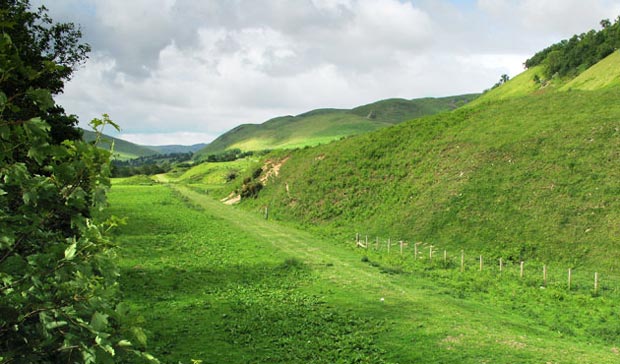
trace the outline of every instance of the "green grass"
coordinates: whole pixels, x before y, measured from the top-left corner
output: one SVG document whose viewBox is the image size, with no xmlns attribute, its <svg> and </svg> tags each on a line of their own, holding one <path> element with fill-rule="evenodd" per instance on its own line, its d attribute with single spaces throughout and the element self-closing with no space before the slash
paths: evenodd
<svg viewBox="0 0 620 364">
<path fill-rule="evenodd" d="M 507 83 L 486 92 L 477 99 L 471 102 L 467 107 L 471 107 L 482 104 L 491 103 L 510 98 L 526 96 L 542 89 L 540 84 L 536 83 L 533 76 L 537 75 L 543 78 L 543 66 L 536 66 L 523 72 L 516 76 Z"/>
<path fill-rule="evenodd" d="M 540 290 L 535 284 L 499 278 L 490 271 L 481 275 L 471 268 L 462 274 L 455 270 L 372 251 L 352 251 L 351 244 L 322 238 L 263 218 L 259 215 L 222 205 L 193 190 L 178 186 L 176 192 L 165 186 L 115 186 L 110 195 L 113 213 L 127 217 L 128 225 L 114 232 L 120 246 L 121 286 L 125 300 L 143 320 L 149 336 L 149 350 L 166 363 L 189 363 L 191 358 L 207 363 L 480 363 L 615 363 L 618 359 L 618 316 L 615 296 L 594 297 L 588 293 L 568 293 L 559 289 Z"/>
<path fill-rule="evenodd" d="M 204 162 L 194 166 L 174 178 L 170 181 L 188 183 L 197 183 L 213 185 L 224 185 L 226 182 L 226 177 L 231 173 L 235 173 L 241 176 L 242 174 L 247 172 L 249 168 L 255 165 L 256 160 L 251 157 L 229 162 Z"/>
<path fill-rule="evenodd" d="M 249 208 L 270 204 L 271 217 L 298 222 L 311 230 L 350 235 L 357 231 L 365 234 L 428 242 L 454 251 L 473 250 L 494 258 L 537 259 L 617 271 L 620 267 L 620 206 L 617 183 L 620 178 L 620 103 L 620 88 L 611 88 L 598 91 L 555 92 L 508 99 L 413 121 L 325 146 L 292 152 L 277 177 L 261 193 L 259 199 L 243 202 Z"/>
<path fill-rule="evenodd" d="M 348 136 L 373 131 L 399 122 L 456 108 L 474 99 L 478 95 L 461 95 L 443 98 L 430 98 L 409 100 L 399 99 L 390 99 L 358 107 L 352 110 L 326 109 L 315 110 L 296 116 L 287 116 L 274 118 L 260 125 L 250 124 L 241 125 L 222 135 L 212 142 L 206 147 L 195 154 L 195 159 L 199 160 L 204 159 L 210 154 L 214 154 L 225 150 L 238 148 L 244 151 L 253 151 L 273 149 L 290 149 L 323 144 Z"/>
</svg>

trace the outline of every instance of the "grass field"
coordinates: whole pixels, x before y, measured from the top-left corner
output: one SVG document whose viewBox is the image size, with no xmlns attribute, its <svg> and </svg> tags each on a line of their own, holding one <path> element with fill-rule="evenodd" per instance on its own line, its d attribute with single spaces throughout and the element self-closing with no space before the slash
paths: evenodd
<svg viewBox="0 0 620 364">
<path fill-rule="evenodd" d="M 191 359 L 209 363 L 614 363 L 620 359 L 618 333 L 620 325 L 616 293 L 608 290 L 596 297 L 586 290 L 567 292 L 560 287 L 539 288 L 539 283 L 500 277 L 490 269 L 483 274 L 470 267 L 464 272 L 400 258 L 398 254 L 352 249 L 353 241 L 326 239 L 264 218 L 260 215 L 223 205 L 200 193 L 180 185 L 174 187 L 115 184 L 110 195 L 112 213 L 127 217 L 128 224 L 114 232 L 120 246 L 121 286 L 125 300 L 146 329 L 149 337 L 148 349 L 166 363 L 191 363 Z"/>
</svg>

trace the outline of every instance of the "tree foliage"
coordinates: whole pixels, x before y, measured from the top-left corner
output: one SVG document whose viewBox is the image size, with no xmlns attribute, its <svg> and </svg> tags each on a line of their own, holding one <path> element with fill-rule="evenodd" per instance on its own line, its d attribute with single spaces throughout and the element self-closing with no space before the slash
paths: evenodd
<svg viewBox="0 0 620 364">
<path fill-rule="evenodd" d="M 41 93 L 33 95 L 32 90 L 47 89 L 53 96 L 62 93 L 65 81 L 69 80 L 77 68 L 86 61 L 90 46 L 80 42 L 81 30 L 72 23 L 54 23 L 43 6 L 36 11 L 30 11 L 29 0 L 0 0 L 0 32 L 9 38 L 19 55 L 21 67 L 13 68 L 13 72 L 4 72 L 1 80 L 2 90 L 11 103 L 4 111 L 5 118 L 24 121 L 34 117 L 40 117 L 50 125 L 51 143 L 58 144 L 66 139 L 78 140 L 82 135 L 76 127 L 78 119 L 72 115 L 66 115 L 62 107 L 52 102 L 43 109 L 32 103 L 32 97 L 41 96 Z M 13 65 L 10 60 L 6 59 L 9 67 Z"/>
<path fill-rule="evenodd" d="M 27 1 L 4 1 L 0 2 L 0 293 L 0 363 L 104 363 L 117 361 L 122 352 L 133 351 L 146 358 L 150 356 L 135 350 L 144 344 L 143 335 L 138 329 L 122 331 L 123 308 L 117 301 L 117 270 L 113 263 L 113 246 L 104 233 L 117 222 L 114 218 L 100 223 L 92 215 L 106 205 L 110 152 L 80 140 L 74 140 L 73 121 L 54 102 L 52 95 L 62 92 L 63 82 L 69 78 L 76 64 L 83 60 L 88 47 L 79 44 L 79 33 L 73 25 L 53 24 L 43 10 L 31 13 Z M 102 119 L 93 119 L 92 126 L 100 131 L 106 124 L 116 125 L 105 115 Z M 54 122 L 61 126 L 54 135 Z"/>
<path fill-rule="evenodd" d="M 573 77 L 601 60 L 620 47 L 620 18 L 619 16 L 613 24 L 607 19 L 602 20 L 600 23 L 602 27 L 601 31 L 590 30 L 589 32 L 574 36 L 567 40 L 563 40 L 537 53 L 525 62 L 525 67 L 530 68 L 542 64 L 546 65 L 545 77 L 550 78 L 555 75 L 562 77 L 567 76 Z"/>
</svg>

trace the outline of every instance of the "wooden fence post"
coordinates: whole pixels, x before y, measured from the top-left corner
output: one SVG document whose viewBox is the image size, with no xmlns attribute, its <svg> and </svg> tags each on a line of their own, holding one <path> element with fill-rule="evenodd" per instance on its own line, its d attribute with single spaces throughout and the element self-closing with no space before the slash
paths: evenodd
<svg viewBox="0 0 620 364">
<path fill-rule="evenodd" d="M 482 273 L 483 267 L 483 259 L 482 255 L 480 255 L 479 260 L 479 269 Z"/>
<path fill-rule="evenodd" d="M 568 289 L 570 292 L 571 288 L 571 268 L 569 268 L 568 271 Z"/>
<path fill-rule="evenodd" d="M 369 246 L 368 238 L 368 234 L 367 236 L 366 234 L 365 239 L 366 246 L 365 247 L 367 251 Z"/>
<path fill-rule="evenodd" d="M 390 253 L 391 241 L 390 237 L 389 239 L 388 237 L 387 246 L 388 250 L 388 254 Z"/>
<path fill-rule="evenodd" d="M 404 241 L 401 240 L 399 243 L 400 243 L 400 254 L 402 257 L 403 253 L 403 249 Z"/>
<path fill-rule="evenodd" d="M 356 240 L 356 246 L 358 245 L 359 241 L 359 233 L 356 233 L 355 242 Z"/>
<path fill-rule="evenodd" d="M 448 251 L 444 250 L 444 265 L 447 265 L 447 252 Z"/>
<path fill-rule="evenodd" d="M 420 243 L 421 242 L 416 242 L 414 245 L 414 261 L 418 260 L 417 259 L 418 251 L 418 246 Z"/>
<path fill-rule="evenodd" d="M 434 245 L 430 245 L 429 250 L 429 260 L 431 264 L 432 262 L 433 246 Z"/>
<path fill-rule="evenodd" d="M 523 278 L 524 272 L 524 261 L 521 261 L 520 264 L 520 278 Z"/>
<path fill-rule="evenodd" d="M 499 258 L 499 269 L 500 273 L 502 272 L 503 268 L 503 263 L 502 258 Z"/>
<path fill-rule="evenodd" d="M 599 277 L 597 272 L 595 272 L 594 275 L 594 292 L 595 294 L 598 293 L 599 283 Z"/>
</svg>

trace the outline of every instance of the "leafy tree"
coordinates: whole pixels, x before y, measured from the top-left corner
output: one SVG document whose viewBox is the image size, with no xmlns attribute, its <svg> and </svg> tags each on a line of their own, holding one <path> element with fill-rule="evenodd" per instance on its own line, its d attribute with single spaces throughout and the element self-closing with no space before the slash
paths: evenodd
<svg viewBox="0 0 620 364">
<path fill-rule="evenodd" d="M 69 78 L 75 65 L 84 59 L 85 49 L 78 44 L 79 35 L 72 26 L 52 24 L 43 11 L 31 13 L 27 1 L 0 1 L 0 281 L 0 363 L 108 363 L 122 360 L 124 353 L 133 352 L 147 359 L 153 358 L 137 349 L 145 346 L 143 333 L 138 329 L 128 329 L 120 323 L 125 315 L 117 297 L 117 270 L 113 263 L 113 246 L 103 233 L 117 222 L 114 218 L 102 223 L 93 218 L 94 212 L 105 208 L 110 152 L 80 140 L 71 140 L 75 135 L 71 120 L 53 101 L 52 96 L 62 91 L 63 82 Z M 115 126 L 105 114 L 102 119 L 94 119 L 91 125 L 98 130 L 109 124 Z M 53 123 L 58 122 L 55 135 Z"/>
<path fill-rule="evenodd" d="M 600 31 L 590 30 L 589 32 L 574 36 L 567 40 L 563 40 L 537 53 L 525 62 L 526 69 L 539 65 L 545 65 L 545 77 L 550 78 L 556 75 L 562 77 L 566 76 L 573 77 L 593 65 L 613 52 L 620 47 L 620 16 L 612 23 L 607 19 L 601 20 L 600 24 L 602 28 Z"/>
<path fill-rule="evenodd" d="M 45 6 L 31 12 L 29 0 L 0 0 L 0 32 L 8 37 L 19 53 L 23 67 L 15 72 L 5 73 L 2 79 L 2 90 L 11 103 L 4 111 L 5 119 L 26 120 L 35 117 L 40 117 L 50 125 L 51 143 L 58 144 L 66 139 L 76 140 L 82 137 L 77 127 L 77 118 L 72 115 L 66 115 L 60 106 L 52 104 L 42 109 L 33 104 L 33 97 L 42 96 L 28 91 L 46 88 L 53 96 L 62 93 L 65 81 L 69 80 L 77 68 L 86 60 L 91 47 L 87 44 L 80 43 L 81 30 L 72 23 L 54 23 L 48 15 Z"/>
</svg>

